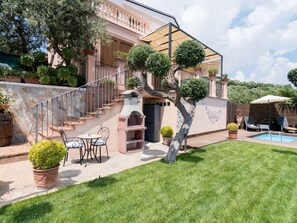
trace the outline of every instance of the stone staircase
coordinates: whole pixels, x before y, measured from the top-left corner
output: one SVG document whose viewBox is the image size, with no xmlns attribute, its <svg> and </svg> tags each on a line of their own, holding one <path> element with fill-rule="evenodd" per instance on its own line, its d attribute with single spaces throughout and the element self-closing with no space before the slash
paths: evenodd
<svg viewBox="0 0 297 223">
<path fill-rule="evenodd" d="M 73 121 L 64 121 L 62 125 L 58 126 L 49 126 L 49 130 L 45 132 L 49 133 L 44 135 L 44 131 L 39 131 L 38 135 L 42 138 L 40 139 L 51 139 L 60 140 L 59 130 L 61 129 L 65 131 L 67 135 L 68 134 L 77 130 L 79 131 L 78 129 L 83 127 L 84 126 L 89 122 L 104 117 L 104 113 L 111 111 L 115 106 L 123 104 L 123 100 L 124 99 L 120 98 L 116 100 L 107 104 L 104 104 L 103 107 L 99 108 L 98 111 L 91 112 L 87 112 L 85 117 L 74 117 L 68 118 L 72 120 Z"/>
<path fill-rule="evenodd" d="M 70 132 L 82 133 L 78 129 L 86 129 L 85 126 L 91 122 L 98 124 L 98 119 L 102 119 L 106 113 L 110 113 L 116 106 L 121 105 L 123 101 L 122 92 L 124 92 L 124 83 L 120 83 L 119 80 L 123 80 L 119 73 L 107 75 L 102 78 L 93 82 L 80 87 L 57 96 L 41 102 L 37 104 L 33 108 L 35 111 L 35 125 L 34 134 L 35 142 L 44 139 L 59 139 L 60 137 L 58 131 L 59 129 L 63 129 L 67 134 L 74 135 Z M 111 85 L 105 85 L 111 82 L 115 83 Z"/>
</svg>

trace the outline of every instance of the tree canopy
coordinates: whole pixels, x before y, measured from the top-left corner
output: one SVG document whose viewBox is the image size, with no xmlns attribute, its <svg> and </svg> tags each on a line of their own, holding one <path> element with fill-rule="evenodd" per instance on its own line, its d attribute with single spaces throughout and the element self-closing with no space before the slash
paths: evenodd
<svg viewBox="0 0 297 223">
<path fill-rule="evenodd" d="M 98 39 L 104 40 L 108 40 L 105 20 L 96 15 L 97 8 L 101 1 L 99 0 L 88 0 L 84 1 L 78 0 L 37 0 L 33 1 L 29 0 L 0 0 L 0 50 L 9 53 L 22 54 L 35 51 L 47 45 L 47 50 L 58 54 L 68 65 L 69 61 L 62 50 L 66 48 L 71 50 L 74 54 L 72 58 L 77 59 L 82 55 L 83 49 L 89 48 L 95 45 Z"/>
<path fill-rule="evenodd" d="M 13 0 L 1 0 L 0 3 L 0 51 L 10 54 L 19 55 L 28 53 L 36 50 L 42 47 L 46 40 L 42 35 L 40 24 L 37 22 L 30 22 L 28 14 L 28 6 L 27 1 Z"/>
</svg>

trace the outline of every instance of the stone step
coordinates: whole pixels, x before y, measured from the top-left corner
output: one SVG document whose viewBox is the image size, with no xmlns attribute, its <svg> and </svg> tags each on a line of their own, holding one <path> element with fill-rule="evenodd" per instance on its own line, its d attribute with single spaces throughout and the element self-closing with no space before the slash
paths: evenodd
<svg viewBox="0 0 297 223">
<path fill-rule="evenodd" d="M 27 144 L 13 144 L 8 146 L 2 147 L 0 147 L 0 164 L 4 164 L 9 163 L 22 161 L 28 159 L 28 152 L 32 145 L 31 146 L 28 142 Z"/>
</svg>

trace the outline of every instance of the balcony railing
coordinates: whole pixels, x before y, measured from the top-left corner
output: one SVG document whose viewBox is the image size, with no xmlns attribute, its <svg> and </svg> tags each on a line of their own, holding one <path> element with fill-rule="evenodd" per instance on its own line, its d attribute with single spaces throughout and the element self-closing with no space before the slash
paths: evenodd
<svg viewBox="0 0 297 223">
<path fill-rule="evenodd" d="M 106 1 L 102 3 L 101 2 L 98 12 L 99 15 L 106 19 L 106 20 L 116 24 L 122 26 L 135 32 L 142 35 L 146 33 L 148 29 L 148 23 L 144 20 L 142 19 L 138 16 L 126 10 L 111 2 L 107 1 Z"/>
</svg>

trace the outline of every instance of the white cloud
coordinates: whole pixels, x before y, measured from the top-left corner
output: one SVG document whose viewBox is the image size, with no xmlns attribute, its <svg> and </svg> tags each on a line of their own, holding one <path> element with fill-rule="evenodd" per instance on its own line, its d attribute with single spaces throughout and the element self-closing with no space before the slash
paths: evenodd
<svg viewBox="0 0 297 223">
<path fill-rule="evenodd" d="M 243 78 L 249 80 L 266 82 L 288 84 L 286 76 L 289 69 L 296 67 L 297 59 L 293 61 L 285 57 L 286 53 L 296 51 L 297 58 L 297 48 L 296 42 L 297 36 L 297 15 L 296 11 L 297 5 L 297 0 L 274 0 L 270 1 L 260 0 L 249 0 L 251 1 L 239 0 L 235 1 L 231 0 L 219 1 L 221 0 L 186 0 L 182 1 L 178 0 L 165 0 L 161 1 L 151 0 L 138 0 L 141 2 L 175 16 L 181 27 L 183 29 L 207 45 L 219 52 L 224 56 L 224 72 L 229 74 L 230 77 Z M 252 71 L 246 71 L 247 67 L 253 67 Z"/>
<path fill-rule="evenodd" d="M 245 81 L 245 77 L 244 73 L 240 70 L 238 71 L 237 71 L 235 76 L 234 79 L 237 80 L 241 81 Z"/>
</svg>

